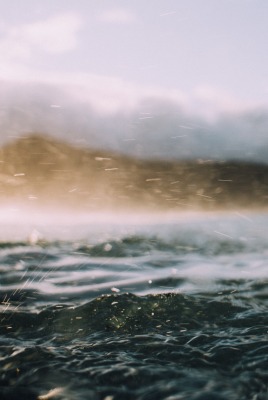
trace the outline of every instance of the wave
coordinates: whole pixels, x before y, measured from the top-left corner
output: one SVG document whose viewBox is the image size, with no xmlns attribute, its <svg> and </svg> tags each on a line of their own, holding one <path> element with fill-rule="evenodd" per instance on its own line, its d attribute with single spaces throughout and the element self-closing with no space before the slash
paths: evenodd
<svg viewBox="0 0 268 400">
<path fill-rule="evenodd" d="M 0 251 L 10 249 L 10 254 L 16 254 L 18 250 L 32 252 L 35 247 L 42 252 L 49 249 L 50 253 L 55 249 L 68 252 L 68 249 L 82 255 L 87 255 L 91 257 L 112 257 L 117 258 L 134 257 L 140 257 L 148 254 L 159 253 L 168 253 L 180 255 L 189 254 L 198 254 L 206 256 L 214 256 L 228 254 L 257 252 L 264 251 L 267 247 L 266 227 L 263 220 L 263 232 L 260 231 L 261 227 L 259 226 L 248 235 L 244 230 L 243 235 L 232 232 L 230 234 L 217 231 L 213 225 L 200 229 L 200 227 L 195 228 L 182 224 L 169 224 L 145 226 L 134 226 L 125 227 L 121 233 L 121 227 L 103 227 L 103 229 L 97 229 L 94 233 L 94 228 L 79 226 L 71 226 L 72 231 L 71 233 L 75 239 L 71 241 L 64 239 L 51 240 L 44 235 L 35 230 L 36 234 L 36 240 L 32 240 L 32 234 L 28 233 L 26 240 L 14 241 L 0 241 Z M 133 231 L 133 234 L 127 234 L 123 231 Z M 227 233 L 230 227 L 227 226 Z M 242 230 L 243 226 L 239 228 Z"/>
<path fill-rule="evenodd" d="M 199 219 L 172 221 L 166 225 L 158 221 L 153 224 L 110 224 L 72 225 L 67 227 L 73 240 L 66 240 L 60 235 L 49 235 L 47 230 L 35 240 L 2 241 L 0 249 L 0 399 L 42 400 L 50 398 L 57 400 L 78 400 L 88 398 L 95 400 L 156 400 L 228 400 L 267 399 L 267 333 L 268 320 L 267 311 L 267 216 L 255 215 L 248 219 L 226 215 L 210 219 L 207 215 Z"/>
<path fill-rule="evenodd" d="M 56 304 L 37 313 L 26 313 L 22 311 L 7 311 L 3 314 L 0 329 L 1 372 L 0 379 L 2 398 L 28 398 L 41 399 L 44 394 L 55 389 L 55 397 L 60 399 L 87 398 L 98 399 L 102 398 L 161 399 L 244 399 L 252 398 L 257 394 L 259 399 L 265 399 L 267 392 L 267 312 L 226 300 L 205 299 L 199 296 L 186 296 L 179 294 L 163 294 L 140 297 L 130 294 L 97 297 L 91 301 L 79 306 Z"/>
</svg>

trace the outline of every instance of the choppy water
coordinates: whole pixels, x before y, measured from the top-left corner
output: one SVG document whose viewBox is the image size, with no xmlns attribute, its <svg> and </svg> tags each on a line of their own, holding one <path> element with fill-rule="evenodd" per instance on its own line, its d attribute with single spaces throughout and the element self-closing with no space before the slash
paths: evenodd
<svg viewBox="0 0 268 400">
<path fill-rule="evenodd" d="M 76 225 L 50 228 L 45 226 L 36 227 L 44 234 L 43 242 L 30 245 L 26 239 L 24 227 L 3 227 L 8 240 L 4 240 L 3 230 L 0 252 L 0 399 L 88 399 L 105 400 L 128 399 L 205 400 L 242 399 L 261 400 L 268 399 L 268 292 L 267 288 L 268 254 L 268 214 L 247 215 L 234 213 L 229 215 L 204 215 L 152 223 L 136 224 L 119 219 L 117 223 L 88 224 L 87 220 Z M 11 231 L 18 240 L 10 240 Z"/>
</svg>

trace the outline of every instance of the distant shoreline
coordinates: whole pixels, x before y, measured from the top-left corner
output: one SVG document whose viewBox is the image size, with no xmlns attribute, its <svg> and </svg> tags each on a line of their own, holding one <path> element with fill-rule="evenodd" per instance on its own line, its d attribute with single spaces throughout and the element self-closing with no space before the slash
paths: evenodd
<svg viewBox="0 0 268 400">
<path fill-rule="evenodd" d="M 243 162 L 205 162 L 201 160 L 191 161 L 141 160 L 110 152 L 78 148 L 51 138 L 39 135 L 29 135 L 29 138 L 19 139 L 2 147 L 0 151 L 0 207 L 17 205 L 32 209 L 59 209 L 66 211 L 90 213 L 110 211 L 141 212 L 157 213 L 162 212 L 220 211 L 245 210 L 268 210 L 268 165 Z"/>
</svg>

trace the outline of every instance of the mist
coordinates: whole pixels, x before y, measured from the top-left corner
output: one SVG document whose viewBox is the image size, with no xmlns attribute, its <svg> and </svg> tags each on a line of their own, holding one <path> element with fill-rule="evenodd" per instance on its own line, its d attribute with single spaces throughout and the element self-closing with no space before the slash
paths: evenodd
<svg viewBox="0 0 268 400">
<path fill-rule="evenodd" d="M 33 133 L 47 134 L 79 146 L 100 149 L 110 150 L 144 159 L 163 159 L 186 160 L 200 159 L 209 160 L 237 160 L 267 163 L 268 143 L 267 131 L 268 125 L 268 109 L 258 107 L 244 110 L 230 111 L 223 110 L 210 115 L 197 111 L 196 107 L 186 109 L 184 102 L 167 95 L 159 96 L 152 93 L 141 93 L 130 103 L 126 104 L 115 97 L 116 106 L 108 110 L 99 103 L 97 93 L 94 101 L 94 91 L 86 93 L 81 93 L 81 88 L 61 84 L 29 82 L 1 82 L 0 101 L 0 137 L 1 145 L 16 138 Z"/>
</svg>

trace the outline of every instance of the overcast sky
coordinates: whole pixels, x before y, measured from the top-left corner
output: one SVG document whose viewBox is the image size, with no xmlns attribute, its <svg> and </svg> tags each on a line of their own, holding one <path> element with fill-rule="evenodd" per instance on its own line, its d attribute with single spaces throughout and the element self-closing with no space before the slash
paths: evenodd
<svg viewBox="0 0 268 400">
<path fill-rule="evenodd" d="M 131 107 L 143 96 L 170 98 L 190 112 L 203 114 L 209 117 L 220 111 L 235 112 L 261 106 L 266 108 L 268 104 L 268 23 L 268 0 L 38 0 L 10 0 L 6 2 L 1 1 L 0 26 L 0 81 L 33 81 L 72 85 L 78 89 L 76 95 L 94 102 L 94 107 L 103 112 L 113 112 L 125 107 Z"/>
</svg>

